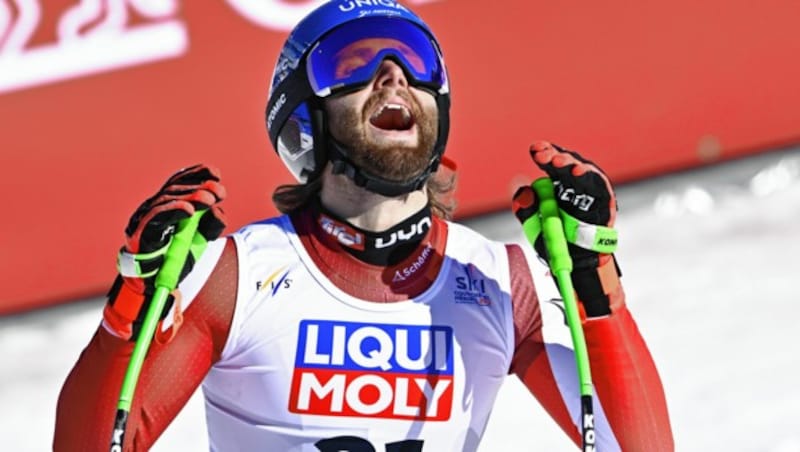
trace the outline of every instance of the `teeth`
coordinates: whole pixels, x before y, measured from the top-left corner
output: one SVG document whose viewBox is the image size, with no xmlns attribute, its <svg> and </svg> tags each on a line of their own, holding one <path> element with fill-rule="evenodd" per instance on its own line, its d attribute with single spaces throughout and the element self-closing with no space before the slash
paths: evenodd
<svg viewBox="0 0 800 452">
<path fill-rule="evenodd" d="M 403 107 L 402 110 L 403 117 L 403 121 L 407 123 L 411 118 L 411 114 L 409 110 L 407 108 Z"/>
<path fill-rule="evenodd" d="M 411 114 L 407 107 L 399 104 L 385 104 L 373 114 L 373 118 L 377 117 L 386 110 L 400 110 L 402 113 L 404 121 L 410 120 Z"/>
<path fill-rule="evenodd" d="M 371 124 L 381 129 L 390 130 L 408 130 L 413 124 L 414 120 L 411 111 L 404 105 L 393 103 L 389 103 L 383 105 L 374 113 L 370 119 Z"/>
</svg>

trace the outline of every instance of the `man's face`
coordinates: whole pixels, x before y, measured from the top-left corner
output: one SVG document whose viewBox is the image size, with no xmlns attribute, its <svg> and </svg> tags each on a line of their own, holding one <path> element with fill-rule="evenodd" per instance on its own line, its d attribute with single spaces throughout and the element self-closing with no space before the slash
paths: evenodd
<svg viewBox="0 0 800 452">
<path fill-rule="evenodd" d="M 350 157 L 357 166 L 370 173 L 394 181 L 406 180 L 422 172 L 428 165 L 438 132 L 438 112 L 434 96 L 428 92 L 410 86 L 401 67 L 392 60 L 384 60 L 372 81 L 360 91 L 325 99 L 330 132 L 335 139 L 352 151 Z M 339 51 L 337 73 L 349 71 L 364 65 L 379 51 L 387 46 L 396 47 L 382 38 L 360 40 Z M 408 60 L 414 65 L 413 56 L 401 49 Z"/>
</svg>

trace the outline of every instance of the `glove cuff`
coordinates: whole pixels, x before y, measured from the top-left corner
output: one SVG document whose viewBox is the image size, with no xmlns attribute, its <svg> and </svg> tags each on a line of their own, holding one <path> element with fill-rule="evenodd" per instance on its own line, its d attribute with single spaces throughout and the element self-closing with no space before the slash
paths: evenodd
<svg viewBox="0 0 800 452">
<path fill-rule="evenodd" d="M 103 313 L 103 326 L 110 332 L 118 337 L 128 340 L 134 339 L 134 329 L 133 325 L 139 314 L 145 301 L 145 294 L 141 291 L 137 290 L 122 277 L 118 275 L 108 293 L 108 302 L 105 307 Z"/>
<path fill-rule="evenodd" d="M 142 325 L 149 301 L 153 295 L 154 288 L 143 280 L 138 278 L 129 278 L 118 275 L 108 293 L 108 301 L 103 312 L 103 325 L 106 330 L 118 337 L 132 341 L 136 340 Z M 170 293 L 160 317 L 160 321 L 164 319 L 175 301 L 174 293 Z M 180 324 L 176 318 L 175 325 Z"/>
<path fill-rule="evenodd" d="M 571 276 L 576 295 L 583 306 L 587 317 L 598 317 L 610 315 L 611 311 L 609 295 L 619 288 L 621 272 L 613 255 L 601 255 L 601 264 L 595 268 L 580 270 L 573 270 Z"/>
</svg>

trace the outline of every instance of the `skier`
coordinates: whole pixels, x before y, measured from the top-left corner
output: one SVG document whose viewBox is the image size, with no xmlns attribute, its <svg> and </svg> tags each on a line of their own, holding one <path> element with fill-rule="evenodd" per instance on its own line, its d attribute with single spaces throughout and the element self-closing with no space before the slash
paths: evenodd
<svg viewBox="0 0 800 452">
<path fill-rule="evenodd" d="M 277 187 L 272 199 L 283 215 L 254 223 L 221 238 L 226 220 L 220 205 L 226 195 L 217 169 L 201 164 L 177 172 L 135 212 L 125 230 L 126 240 L 118 259 L 119 274 L 110 290 L 101 325 L 68 376 L 59 397 L 54 442 L 55 451 L 91 451 L 108 449 L 120 385 L 154 287 L 154 277 L 178 220 L 205 209 L 198 231 L 203 239 L 189 257 L 143 366 L 127 425 L 125 450 L 146 450 L 154 443 L 199 385 L 203 386 L 210 450 L 339 451 L 476 451 L 504 377 L 515 373 L 575 444 L 580 444 L 580 398 L 571 343 L 554 284 L 535 255 L 545 253 L 541 240 L 532 248 L 494 242 L 451 220 L 455 165 L 443 155 L 448 134 L 450 94 L 447 73 L 437 39 L 418 16 L 394 1 L 366 2 L 332 0 L 313 11 L 290 33 L 275 67 L 265 118 L 274 149 L 299 183 Z M 573 274 L 595 385 L 595 425 L 598 451 L 668 451 L 674 448 L 664 393 L 654 362 L 626 306 L 615 257 L 570 244 Z M 613 227 L 616 213 L 615 193 L 602 170 L 578 154 L 544 141 L 531 146 L 531 158 L 560 187 L 559 207 L 586 225 Z M 514 212 L 521 221 L 536 213 L 537 199 L 530 187 L 522 187 L 514 197 Z M 519 442 L 527 450 L 536 450 L 536 436 L 519 431 Z"/>
</svg>

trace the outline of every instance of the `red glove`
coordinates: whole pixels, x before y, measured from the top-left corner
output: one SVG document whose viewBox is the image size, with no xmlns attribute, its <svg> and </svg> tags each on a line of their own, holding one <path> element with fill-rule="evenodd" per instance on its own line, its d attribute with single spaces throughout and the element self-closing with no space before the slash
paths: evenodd
<svg viewBox="0 0 800 452">
<path fill-rule="evenodd" d="M 571 231 L 564 230 L 568 240 L 568 246 L 573 263 L 572 279 L 575 290 L 589 317 L 606 315 L 610 313 L 608 293 L 619 284 L 618 278 L 620 273 L 612 254 L 598 251 L 616 246 L 616 235 L 611 243 L 604 243 L 602 248 L 595 239 L 597 227 L 612 228 L 616 219 L 617 205 L 615 194 L 608 178 L 599 167 L 579 154 L 547 142 L 542 141 L 532 144 L 530 151 L 533 162 L 553 180 L 557 202 L 563 217 L 565 213 L 573 219 L 564 228 L 572 227 Z M 523 223 L 533 215 L 538 213 L 538 202 L 532 187 L 526 186 L 518 189 L 514 196 L 513 209 L 516 216 Z M 541 235 L 533 245 L 541 259 L 547 260 L 547 253 Z"/>
<path fill-rule="evenodd" d="M 197 230 L 199 235 L 193 243 L 192 249 L 181 272 L 180 281 L 185 278 L 204 249 L 206 243 L 219 237 L 226 225 L 226 218 L 219 204 L 225 197 L 225 188 L 220 184 L 219 171 L 215 168 L 204 165 L 196 165 L 181 170 L 174 174 L 155 195 L 146 200 L 134 213 L 125 229 L 126 241 L 118 256 L 119 274 L 108 294 L 108 303 L 104 311 L 104 325 L 120 337 L 135 341 L 155 289 L 155 275 L 163 262 L 164 256 L 179 221 L 189 217 L 199 210 L 208 210 L 201 219 Z M 171 295 L 160 318 L 163 320 L 175 299 Z M 178 321 L 172 332 L 177 331 Z"/>
</svg>

